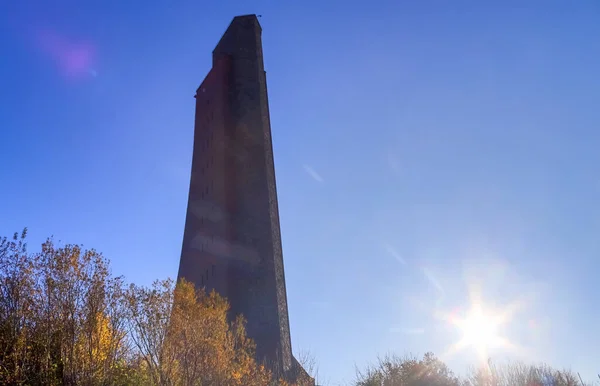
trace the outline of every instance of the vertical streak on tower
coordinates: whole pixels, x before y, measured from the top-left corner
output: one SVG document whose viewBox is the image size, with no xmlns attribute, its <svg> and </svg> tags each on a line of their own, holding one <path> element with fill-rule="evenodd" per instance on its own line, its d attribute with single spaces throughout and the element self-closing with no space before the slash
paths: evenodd
<svg viewBox="0 0 600 386">
<path fill-rule="evenodd" d="M 274 165 L 266 81 L 262 51 L 261 28 L 255 15 L 235 17 L 213 52 L 213 67 L 197 91 L 193 158 L 188 205 L 181 258 L 178 277 L 186 279 L 208 290 L 214 289 L 230 301 L 232 316 L 243 314 L 247 321 L 247 333 L 257 344 L 257 359 L 267 361 L 274 370 L 286 373 L 297 368 L 297 361 L 292 357 Z"/>
</svg>

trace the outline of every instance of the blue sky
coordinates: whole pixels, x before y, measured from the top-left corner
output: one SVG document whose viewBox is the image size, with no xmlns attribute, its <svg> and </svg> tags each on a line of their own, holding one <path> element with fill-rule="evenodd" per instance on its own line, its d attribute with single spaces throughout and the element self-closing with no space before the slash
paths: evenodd
<svg viewBox="0 0 600 386">
<path fill-rule="evenodd" d="M 294 351 L 309 350 L 318 358 L 323 379 L 334 384 L 353 378 L 355 365 L 361 367 L 388 352 L 421 354 L 429 350 L 441 355 L 461 336 L 457 329 L 435 316 L 441 311 L 463 312 L 469 305 L 469 286 L 477 282 L 487 305 L 502 308 L 517 301 L 520 306 L 501 332 L 521 349 L 493 351 L 493 358 L 520 358 L 573 368 L 592 380 L 600 369 L 593 359 L 600 357 L 600 304 L 597 274 L 600 264 L 600 130 L 600 76 L 600 5 L 594 1 L 454 1 L 294 2 L 160 0 L 148 2 L 10 1 L 0 4 L 0 122 L 2 145 L 0 152 L 0 234 L 6 235 L 29 226 L 32 244 L 48 236 L 100 250 L 112 260 L 113 272 L 142 285 L 177 273 L 185 215 L 191 159 L 195 90 L 211 67 L 211 51 L 234 15 L 260 13 L 268 81 L 289 305 Z M 476 355 L 468 349 L 443 358 L 459 373 Z"/>
</svg>

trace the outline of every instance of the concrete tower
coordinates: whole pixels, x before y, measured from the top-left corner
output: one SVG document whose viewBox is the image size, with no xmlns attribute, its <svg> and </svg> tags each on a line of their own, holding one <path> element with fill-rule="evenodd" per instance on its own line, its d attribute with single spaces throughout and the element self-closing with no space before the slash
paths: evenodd
<svg viewBox="0 0 600 386">
<path fill-rule="evenodd" d="M 231 317 L 242 313 L 247 320 L 247 333 L 257 344 L 257 360 L 264 361 L 275 371 L 286 376 L 292 376 L 302 369 L 292 355 L 278 209 L 266 80 L 263 61 L 261 36 L 262 30 L 255 14 L 235 17 L 213 51 L 212 68 L 197 90 L 193 156 L 188 204 L 182 251 L 178 276 L 227 297 L 231 305 Z"/>
</svg>

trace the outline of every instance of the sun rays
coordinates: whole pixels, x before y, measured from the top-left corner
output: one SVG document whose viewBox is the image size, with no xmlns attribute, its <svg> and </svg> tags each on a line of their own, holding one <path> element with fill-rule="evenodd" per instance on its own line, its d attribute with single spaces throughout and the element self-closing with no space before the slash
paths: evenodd
<svg viewBox="0 0 600 386">
<path fill-rule="evenodd" d="M 452 279 L 461 275 L 449 276 L 444 280 L 436 276 L 433 267 L 422 267 L 423 274 L 428 283 L 440 294 L 448 295 L 437 299 L 423 298 L 418 299 L 411 295 L 406 298 L 412 305 L 433 317 L 433 322 L 442 328 L 443 333 L 457 336 L 440 348 L 440 358 L 446 360 L 456 356 L 474 356 L 479 364 L 485 365 L 489 359 L 507 356 L 521 358 L 533 357 L 533 348 L 521 340 L 523 326 L 527 325 L 532 316 L 530 307 L 538 291 L 531 292 L 531 287 L 524 291 L 516 291 L 517 287 L 524 290 L 526 286 L 518 280 L 514 272 L 507 276 L 510 267 L 492 259 L 486 263 L 480 262 L 464 261 L 462 283 Z M 467 291 L 457 290 L 457 286 L 462 287 Z M 511 282 L 511 287 L 504 287 Z M 433 325 L 429 330 L 434 331 Z"/>
<path fill-rule="evenodd" d="M 517 312 L 523 309 L 526 303 L 524 299 L 520 299 L 500 307 L 495 307 L 485 300 L 480 287 L 470 283 L 469 288 L 467 310 L 462 312 L 435 312 L 436 318 L 445 322 L 456 329 L 460 336 L 459 340 L 451 345 L 441 357 L 451 356 L 465 350 L 472 350 L 476 355 L 478 360 L 482 363 L 486 363 L 489 359 L 492 351 L 498 349 L 508 350 L 513 354 L 521 355 L 525 354 L 525 349 L 507 337 L 503 335 L 503 331 L 507 330 L 515 320 Z"/>
<path fill-rule="evenodd" d="M 488 309 L 484 309 L 481 304 L 473 304 L 469 310 L 461 317 L 450 315 L 443 318 L 458 330 L 461 336 L 460 340 L 450 346 L 443 356 L 449 356 L 465 349 L 473 349 L 477 355 L 479 360 L 486 361 L 491 350 L 501 347 L 506 348 L 511 346 L 510 342 L 504 337 L 500 335 L 500 328 L 507 320 L 502 318 L 501 315 Z"/>
</svg>

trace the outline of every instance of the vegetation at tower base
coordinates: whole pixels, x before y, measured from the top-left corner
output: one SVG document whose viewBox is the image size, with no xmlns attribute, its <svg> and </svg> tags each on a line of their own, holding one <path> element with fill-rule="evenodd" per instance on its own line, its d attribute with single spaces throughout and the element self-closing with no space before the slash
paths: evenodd
<svg viewBox="0 0 600 386">
<path fill-rule="evenodd" d="M 203 290 L 197 291 L 191 283 L 181 281 L 175 287 L 171 280 L 157 282 L 150 288 L 132 286 L 127 297 L 127 302 L 131 312 L 131 322 L 132 340 L 146 368 L 147 383 L 159 385 L 167 384 L 180 385 L 267 385 L 271 374 L 262 366 L 258 366 L 254 361 L 253 343 L 245 335 L 244 322 L 241 317 L 230 324 L 227 320 L 228 302 L 214 292 L 207 294 Z"/>
<path fill-rule="evenodd" d="M 175 284 L 171 279 L 156 281 L 150 288 L 125 284 L 123 278 L 111 274 L 108 260 L 94 250 L 87 250 L 77 245 L 57 246 L 50 238 L 43 244 L 40 253 L 28 253 L 25 231 L 10 238 L 0 238 L 0 385 L 139 385 L 258 386 L 287 385 L 283 380 L 274 380 L 269 370 L 254 360 L 254 343 L 246 336 L 244 319 L 240 316 L 232 322 L 227 320 L 228 302 L 213 291 L 209 294 L 184 281 Z"/>
<path fill-rule="evenodd" d="M 25 231 L 10 238 L 0 238 L 0 385 L 146 385 L 175 386 L 184 385 L 213 386 L 296 386 L 313 385 L 317 376 L 316 359 L 301 354 L 298 369 L 306 369 L 310 374 L 302 372 L 285 376 L 286 380 L 272 374 L 267 367 L 254 360 L 254 343 L 246 335 L 244 319 L 240 317 L 232 322 L 227 320 L 228 301 L 214 292 L 208 293 L 185 281 L 158 280 L 149 287 L 125 284 L 124 280 L 111 274 L 108 260 L 95 250 L 87 250 L 77 245 L 57 246 L 51 238 L 42 244 L 40 252 L 28 253 Z M 354 386 L 583 386 L 576 373 L 556 370 L 544 365 L 509 364 L 503 365 L 488 364 L 472 371 L 464 377 L 458 377 L 439 359 L 429 352 L 423 358 L 387 356 L 376 364 L 358 373 Z"/>
</svg>

